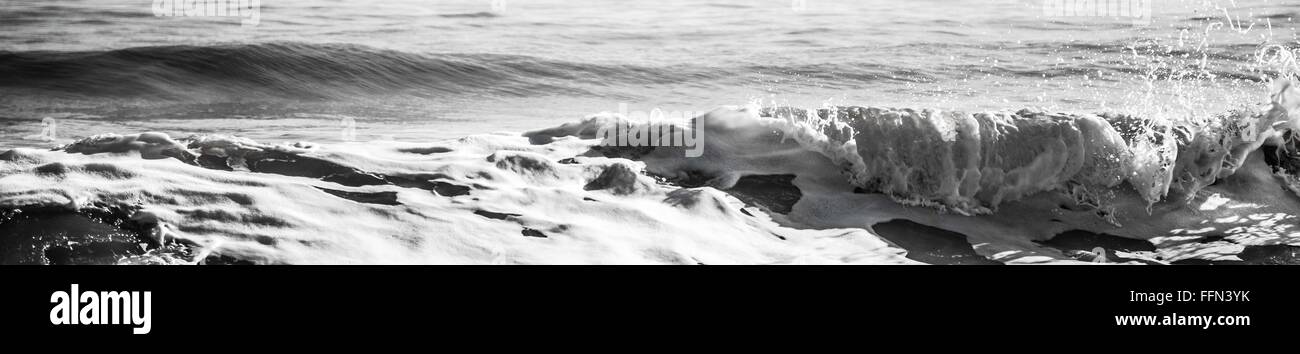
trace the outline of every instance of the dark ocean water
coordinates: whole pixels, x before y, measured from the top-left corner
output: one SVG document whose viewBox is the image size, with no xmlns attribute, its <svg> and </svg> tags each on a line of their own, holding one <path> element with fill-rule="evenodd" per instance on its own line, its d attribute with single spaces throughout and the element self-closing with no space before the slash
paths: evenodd
<svg viewBox="0 0 1300 354">
<path fill-rule="evenodd" d="M 543 127 L 618 108 L 704 111 L 720 105 L 750 103 L 817 107 L 826 104 L 878 105 L 969 110 L 1044 108 L 1088 112 L 1123 112 L 1158 118 L 1187 119 L 1264 102 L 1265 80 L 1284 68 L 1273 55 L 1295 46 L 1300 3 L 1280 1 L 1155 1 L 1149 23 L 1138 24 L 1130 18 L 1099 16 L 1057 16 L 1043 11 L 1049 0 L 898 1 L 805 0 L 577 1 L 540 0 L 474 1 L 261 1 L 256 25 L 243 25 L 239 17 L 157 17 L 151 1 L 2 1 L 0 9 L 0 145 L 41 145 L 21 138 L 41 130 L 43 117 L 56 119 L 60 141 L 98 133 L 158 130 L 175 134 L 224 132 L 266 140 L 338 140 L 339 121 L 355 121 L 359 138 L 426 141 L 501 130 L 519 131 Z"/>
</svg>

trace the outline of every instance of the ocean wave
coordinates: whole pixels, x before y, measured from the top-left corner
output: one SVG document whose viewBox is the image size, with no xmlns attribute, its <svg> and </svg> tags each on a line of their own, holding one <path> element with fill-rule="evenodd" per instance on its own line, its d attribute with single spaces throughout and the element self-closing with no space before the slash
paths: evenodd
<svg viewBox="0 0 1300 354">
<path fill-rule="evenodd" d="M 489 134 L 433 143 L 373 142 L 324 145 L 309 143 L 266 144 L 234 136 L 202 135 L 178 139 L 159 133 L 95 135 L 54 150 L 14 149 L 0 154 L 0 227 L 19 248 L 0 256 L 0 263 L 163 263 L 167 264 L 256 263 L 643 263 L 679 264 L 980 262 L 976 256 L 1003 263 L 1077 263 L 1084 260 L 1074 244 L 1108 240 L 1046 242 L 1080 231 L 1143 240 L 1152 246 L 1129 247 L 1106 256 L 1121 263 L 1150 264 L 1196 261 L 1237 261 L 1253 247 L 1300 245 L 1300 233 L 1293 231 L 1300 198 L 1276 191 L 1295 182 L 1294 140 L 1285 134 L 1296 126 L 1288 120 L 1300 97 L 1292 86 L 1282 86 L 1264 111 L 1226 113 L 1219 122 L 1190 128 L 1136 117 L 1029 111 L 949 114 L 926 110 L 847 107 L 807 110 L 789 108 L 723 107 L 699 116 L 686 130 L 701 129 L 703 156 L 689 157 L 684 146 L 608 146 L 596 135 L 627 117 L 605 112 L 566 125 L 519 134 Z M 59 245 L 74 244 L 122 252 L 90 257 Z M 930 236 L 900 240 L 900 228 L 923 233 Z M 124 238 L 144 248 L 120 248 Z M 52 222 L 70 226 L 52 229 L 39 227 Z M 1257 125 L 1241 125 L 1245 118 L 1256 118 Z"/>
<path fill-rule="evenodd" d="M 551 94 L 596 95 L 582 86 L 604 84 L 613 78 L 633 84 L 680 82 L 689 78 L 673 71 L 627 65 L 604 65 L 570 62 L 517 55 L 479 54 L 418 54 L 347 44 L 310 44 L 289 42 L 263 44 L 141 47 L 103 51 L 57 52 L 48 51 L 0 52 L 0 74 L 8 78 L 0 86 L 21 94 L 65 95 L 120 98 L 193 99 L 228 99 L 270 97 L 313 99 L 345 99 L 378 95 L 402 94 L 425 97 L 472 92 L 487 92 L 510 96 L 530 96 L 542 93 Z"/>
<path fill-rule="evenodd" d="M 384 96 L 436 97 L 482 94 L 509 97 L 530 97 L 554 95 L 619 98 L 637 95 L 645 85 L 687 85 L 725 89 L 768 85 L 771 78 L 782 78 L 780 90 L 804 87 L 864 88 L 874 84 L 898 84 L 935 83 L 967 79 L 973 75 L 1065 79 L 1074 77 L 1120 80 L 1127 77 L 1177 75 L 1120 61 L 992 67 L 976 65 L 917 67 L 903 63 L 882 63 L 878 58 L 866 57 L 836 61 L 810 61 L 805 58 L 721 61 L 710 65 L 688 63 L 620 64 L 553 59 L 522 55 L 471 53 L 414 53 L 349 44 L 316 44 L 292 42 L 195 46 L 155 46 L 96 51 L 0 51 L 0 75 L 9 79 L 0 82 L 0 88 L 10 97 L 91 99 L 221 102 L 253 101 L 271 98 L 348 101 Z M 1205 74 L 1258 83 L 1267 72 L 1247 72 L 1229 67 L 1209 67 Z M 1210 58 L 1237 61 L 1254 60 L 1254 56 L 1234 47 L 1211 51 Z M 1051 50 L 1075 50 L 1103 53 L 1124 53 L 1134 48 L 1117 45 L 1082 46 L 1078 48 L 1058 46 Z M 952 51 L 951 44 L 892 46 L 891 55 L 903 52 Z M 827 55 L 836 56 L 856 48 L 844 48 Z M 1174 52 L 1160 55 L 1178 57 L 1187 54 Z"/>
<path fill-rule="evenodd" d="M 1279 187 L 1294 185 L 1294 153 L 1289 133 L 1295 126 L 1288 116 L 1297 109 L 1295 88 L 1283 86 L 1273 98 L 1273 104 L 1259 111 L 1228 112 L 1207 124 L 1194 127 L 1113 114 L 1096 115 L 1031 111 L 945 114 L 930 110 L 847 107 L 813 110 L 776 107 L 716 111 L 704 116 L 708 139 L 703 159 L 681 159 L 679 151 L 637 154 L 648 170 L 668 175 L 713 176 L 706 185 L 728 190 L 741 175 L 792 173 L 803 195 L 790 215 L 805 225 L 844 227 L 870 225 L 900 219 L 965 235 L 980 255 L 1003 262 L 1028 263 L 1074 257 L 1020 243 L 1026 241 L 1044 241 L 1073 230 L 1145 240 L 1155 245 L 1155 251 L 1130 253 L 1124 257 L 1143 263 L 1165 264 L 1196 259 L 1215 261 L 1242 261 L 1235 256 L 1255 246 L 1300 245 L 1300 232 L 1286 231 L 1295 225 L 1300 195 L 1275 193 Z M 887 197 L 892 203 L 912 208 L 885 207 L 879 201 L 841 195 L 847 186 L 866 195 Z M 583 137 L 591 127 L 569 126 L 574 135 Z M 843 181 L 826 175 L 827 170 L 842 171 Z M 816 152 L 824 163 L 813 162 L 804 152 Z M 556 135 L 550 129 L 535 134 Z"/>
<path fill-rule="evenodd" d="M 817 149 L 842 162 L 857 186 L 897 197 L 899 201 L 930 205 L 968 215 L 987 213 L 1006 202 L 1047 191 L 1059 191 L 1100 208 L 1099 214 L 1109 214 L 1108 204 L 1115 198 L 1114 190 L 1132 190 L 1149 208 L 1172 194 L 1174 201 L 1191 200 L 1204 188 L 1235 173 L 1265 144 L 1280 145 L 1297 125 L 1291 116 L 1300 110 L 1300 91 L 1291 80 L 1280 81 L 1269 105 L 1259 110 L 1248 109 L 1226 112 L 1194 124 L 1156 121 L 1128 115 L 1104 113 L 1095 115 L 1030 110 L 972 113 L 869 107 L 835 107 L 812 110 L 784 107 L 766 108 L 761 115 L 796 122 L 812 127 Z"/>
<path fill-rule="evenodd" d="M 682 65 L 648 66 L 575 62 L 517 55 L 448 53 L 420 54 L 346 44 L 284 43 L 195 46 L 157 46 L 100 51 L 58 52 L 50 51 L 0 52 L 0 74 L 11 79 L 0 82 L 13 96 L 123 98 L 194 101 L 233 101 L 264 98 L 342 100 L 391 95 L 426 97 L 480 93 L 519 97 L 545 95 L 568 95 L 598 97 L 611 94 L 610 86 L 634 87 L 640 85 L 698 83 L 734 78 L 749 73 L 795 74 L 818 73 L 829 68 L 823 64 L 801 67 L 741 65 L 731 67 Z M 830 69 L 854 80 L 889 79 L 893 74 L 878 72 L 876 66 L 861 68 L 845 65 Z"/>
</svg>

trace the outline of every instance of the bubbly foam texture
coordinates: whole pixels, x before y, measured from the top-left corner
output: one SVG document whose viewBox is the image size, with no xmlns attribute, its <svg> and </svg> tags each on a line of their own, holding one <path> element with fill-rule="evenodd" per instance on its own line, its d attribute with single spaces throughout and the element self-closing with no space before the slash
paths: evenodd
<svg viewBox="0 0 1300 354">
<path fill-rule="evenodd" d="M 1191 197 L 1209 184 L 1232 175 L 1250 154 L 1281 132 L 1274 127 L 1287 122 L 1286 102 L 1278 101 L 1270 108 L 1254 112 L 1242 111 L 1219 115 L 1201 127 L 1176 126 L 1126 115 L 1105 114 L 1101 115 L 1038 111 L 968 113 L 874 107 L 831 107 L 812 111 L 787 107 L 762 109 L 761 116 L 785 120 L 806 129 L 787 132 L 797 136 L 817 135 L 826 141 L 806 137 L 799 141 L 848 166 L 851 180 L 861 187 L 893 196 L 902 202 L 931 205 L 962 214 L 985 214 L 1001 204 L 1050 190 L 1071 194 L 1082 202 L 1105 203 L 1112 191 L 1126 189 L 1137 193 L 1149 206 L 1174 194 Z"/>
<path fill-rule="evenodd" d="M 1295 185 L 1294 139 L 1290 138 L 1292 89 L 1285 85 L 1269 108 L 1226 113 L 1201 126 L 1181 126 L 1121 115 L 1094 115 L 1036 111 L 965 113 L 867 107 L 794 108 L 722 107 L 696 118 L 691 128 L 705 129 L 703 157 L 687 158 L 683 147 L 604 147 L 595 132 L 624 118 L 605 112 L 562 126 L 520 134 L 477 135 L 434 143 L 267 144 L 233 136 L 209 135 L 178 139 L 159 133 L 97 135 L 52 151 L 13 149 L 0 155 L 0 210 L 82 211 L 112 205 L 155 250 L 118 263 L 152 262 L 140 258 L 161 257 L 153 263 L 197 263 L 225 259 L 258 263 L 642 263 L 665 264 L 913 263 L 907 251 L 872 232 L 873 226 L 897 219 L 961 234 L 977 254 L 1004 263 L 1073 263 L 1076 256 L 1039 243 L 1065 231 L 1082 230 L 1151 241 L 1156 251 L 1124 252 L 1132 263 L 1166 263 L 1185 259 L 1230 260 L 1249 246 L 1300 245 L 1300 232 L 1292 230 L 1300 202 L 1294 195 L 1276 193 L 1277 185 Z M 923 240 L 908 247 L 929 247 Z"/>
<path fill-rule="evenodd" d="M 915 263 L 903 257 L 905 253 L 861 229 L 800 230 L 781 226 L 756 211 L 740 212 L 744 205 L 737 199 L 712 187 L 684 188 L 659 183 L 644 173 L 643 162 L 586 155 L 593 142 L 569 138 L 537 146 L 518 135 L 483 135 L 435 144 L 376 142 L 322 146 L 306 144 L 270 145 L 228 136 L 203 136 L 175 139 L 159 133 L 95 136 L 53 152 L 19 148 L 6 152 L 0 168 L 0 208 L 7 210 L 53 208 L 74 212 L 99 204 L 126 204 L 138 207 L 131 218 L 163 233 L 162 243 L 183 244 L 197 250 L 189 262 L 201 262 L 215 255 L 258 263 L 467 263 L 475 264 L 604 263 L 711 264 L 748 263 Z M 396 203 L 365 202 L 388 192 Z M 464 188 L 461 193 L 440 193 L 438 188 L 450 185 Z"/>
</svg>

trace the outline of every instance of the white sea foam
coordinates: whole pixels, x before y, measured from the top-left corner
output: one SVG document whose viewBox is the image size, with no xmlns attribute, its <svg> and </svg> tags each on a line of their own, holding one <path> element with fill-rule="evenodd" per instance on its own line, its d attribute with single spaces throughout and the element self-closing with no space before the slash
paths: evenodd
<svg viewBox="0 0 1300 354">
<path fill-rule="evenodd" d="M 1079 263 L 1069 253 L 1037 243 L 1073 229 L 1152 241 L 1157 251 L 1116 253 L 1130 263 L 1163 263 L 1185 259 L 1226 260 L 1250 245 L 1300 245 L 1300 233 L 1293 229 L 1300 199 L 1276 191 L 1285 184 L 1265 162 L 1260 144 L 1276 140 L 1292 109 L 1280 98 L 1274 105 L 1258 112 L 1226 114 L 1219 125 L 1183 130 L 1131 118 L 1027 111 L 967 114 L 878 108 L 837 108 L 819 111 L 725 106 L 696 118 L 695 128 L 708 130 L 702 157 L 689 158 L 682 146 L 638 147 L 601 146 L 597 130 L 618 120 L 605 115 L 529 133 L 479 135 L 435 143 L 372 142 L 268 144 L 231 136 L 208 135 L 178 139 L 159 133 L 94 136 L 52 151 L 19 148 L 0 154 L 0 209 L 76 211 L 106 206 L 124 207 L 154 245 L 175 245 L 190 252 L 154 256 L 196 264 L 217 255 L 259 263 L 468 263 L 472 264 L 627 263 L 678 264 L 913 263 L 906 251 L 872 231 L 875 224 L 899 219 L 961 233 L 979 254 L 1004 263 Z M 774 206 L 763 201 L 781 191 L 744 192 L 747 177 L 786 175 L 798 195 L 792 205 Z M 1261 125 L 1237 125 L 1243 116 L 1258 119 Z"/>
<path fill-rule="evenodd" d="M 72 211 L 97 203 L 140 205 L 133 218 L 169 231 L 170 241 L 192 245 L 204 255 L 218 254 L 261 263 L 470 263 L 474 264 L 611 263 L 725 264 L 744 263 L 912 263 L 898 250 L 861 229 L 802 230 L 784 227 L 765 218 L 744 215 L 740 201 L 714 188 L 679 188 L 660 184 L 640 173 L 643 163 L 621 159 L 580 156 L 597 142 L 569 138 L 542 145 L 531 145 L 524 136 L 480 135 L 434 145 L 384 142 L 325 145 L 309 149 L 283 145 L 264 145 L 238 138 L 209 136 L 175 140 L 157 132 L 125 136 L 105 135 L 87 139 L 59 151 L 16 149 L 5 153 L 0 169 L 0 208 L 56 207 Z M 160 156 L 207 156 L 231 159 L 274 150 L 393 178 L 405 176 L 471 187 L 466 195 L 444 196 L 428 190 L 384 184 L 351 187 L 308 176 L 211 169 L 185 163 L 183 158 L 154 158 Z M 321 188 L 356 193 L 395 193 L 398 206 L 361 203 L 324 192 Z M 321 164 L 296 161 L 291 169 L 322 169 Z M 576 156 L 576 163 L 562 164 L 555 161 Z"/>
</svg>

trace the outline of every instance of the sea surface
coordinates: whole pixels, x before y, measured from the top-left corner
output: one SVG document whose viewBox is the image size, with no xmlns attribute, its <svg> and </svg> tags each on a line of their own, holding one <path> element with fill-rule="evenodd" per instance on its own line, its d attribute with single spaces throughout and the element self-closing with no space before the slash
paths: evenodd
<svg viewBox="0 0 1300 354">
<path fill-rule="evenodd" d="M 976 0 L 963 1 L 739 0 L 641 1 L 588 0 L 364 1 L 261 0 L 247 12 L 167 11 L 178 2 L 142 0 L 0 1 L 0 264 L 642 264 L 983 264 L 1128 263 L 1296 264 L 1300 250 L 1300 149 L 1300 92 L 1296 1 Z M 672 127 L 703 136 L 695 145 L 609 146 L 595 136 L 630 115 L 655 111 L 698 119 Z M 1080 3 L 1116 6 L 1081 12 Z"/>
<path fill-rule="evenodd" d="M 1077 112 L 1124 112 L 1151 118 L 1196 119 L 1240 106 L 1266 103 L 1266 80 L 1288 64 L 1276 54 L 1295 46 L 1300 3 L 1292 1 L 1153 1 L 1148 20 L 1111 16 L 1058 16 L 1044 0 L 712 0 L 626 1 L 603 0 L 347 1 L 262 0 L 256 24 L 242 25 L 240 17 L 155 16 L 152 0 L 0 0 L 0 147 L 46 147 L 101 133 L 159 131 L 174 135 L 229 133 L 265 142 L 358 140 L 431 141 L 497 131 L 517 132 L 552 126 L 625 105 L 629 110 L 706 111 L 722 105 L 760 104 L 811 107 L 842 105 L 906 107 L 969 111 L 1014 110 L 1030 107 Z"/>
</svg>

